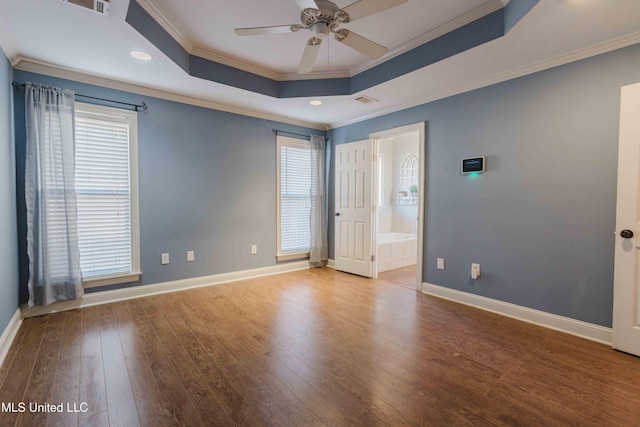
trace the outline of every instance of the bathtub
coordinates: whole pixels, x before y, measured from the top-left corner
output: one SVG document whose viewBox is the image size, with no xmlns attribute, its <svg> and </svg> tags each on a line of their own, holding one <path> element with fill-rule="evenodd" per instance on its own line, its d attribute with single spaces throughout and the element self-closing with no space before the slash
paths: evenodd
<svg viewBox="0 0 640 427">
<path fill-rule="evenodd" d="M 417 260 L 417 236 L 414 234 L 395 232 L 389 232 L 387 233 L 379 233 L 377 236 L 377 246 L 378 272 L 382 272 L 416 264 Z"/>
</svg>

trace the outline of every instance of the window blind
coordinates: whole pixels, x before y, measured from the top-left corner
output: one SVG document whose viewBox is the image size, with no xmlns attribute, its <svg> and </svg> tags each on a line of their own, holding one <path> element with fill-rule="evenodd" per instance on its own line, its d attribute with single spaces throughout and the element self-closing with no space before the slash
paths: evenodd
<svg viewBox="0 0 640 427">
<path fill-rule="evenodd" d="M 291 146 L 281 145 L 280 162 L 280 241 L 282 254 L 300 252 L 308 252 L 310 247 L 311 173 L 311 155 L 309 147 Z"/>
<path fill-rule="evenodd" d="M 76 186 L 78 217 L 78 228 L 81 270 L 84 279 L 132 273 L 131 203 L 130 182 L 129 125 L 121 119 L 97 118 L 88 113 L 77 112 L 75 125 L 76 143 Z"/>
</svg>

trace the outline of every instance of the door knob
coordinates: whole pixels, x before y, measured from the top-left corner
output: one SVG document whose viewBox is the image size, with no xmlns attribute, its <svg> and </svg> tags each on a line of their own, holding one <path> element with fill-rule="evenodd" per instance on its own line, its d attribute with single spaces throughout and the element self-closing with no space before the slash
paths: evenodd
<svg viewBox="0 0 640 427">
<path fill-rule="evenodd" d="M 340 216 L 340 214 L 341 213 L 337 212 L 336 211 L 335 216 Z"/>
<path fill-rule="evenodd" d="M 621 237 L 626 239 L 631 238 L 635 235 L 634 234 L 631 230 L 625 229 L 620 232 L 620 235 Z"/>
</svg>

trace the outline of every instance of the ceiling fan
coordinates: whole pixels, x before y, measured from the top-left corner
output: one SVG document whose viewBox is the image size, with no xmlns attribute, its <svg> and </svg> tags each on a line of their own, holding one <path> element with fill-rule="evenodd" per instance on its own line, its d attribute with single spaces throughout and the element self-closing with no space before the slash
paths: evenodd
<svg viewBox="0 0 640 427">
<path fill-rule="evenodd" d="M 324 0 L 295 0 L 298 6 L 302 9 L 301 18 L 302 25 L 298 24 L 264 27 L 238 28 L 234 30 L 240 36 L 297 32 L 301 30 L 310 30 L 315 35 L 308 40 L 298 68 L 298 74 L 305 74 L 311 72 L 320 49 L 323 38 L 332 32 L 336 40 L 373 59 L 377 59 L 386 53 L 386 48 L 358 34 L 346 29 L 338 29 L 338 26 L 391 8 L 407 2 L 409 0 L 360 0 L 341 9 L 332 1 Z"/>
</svg>

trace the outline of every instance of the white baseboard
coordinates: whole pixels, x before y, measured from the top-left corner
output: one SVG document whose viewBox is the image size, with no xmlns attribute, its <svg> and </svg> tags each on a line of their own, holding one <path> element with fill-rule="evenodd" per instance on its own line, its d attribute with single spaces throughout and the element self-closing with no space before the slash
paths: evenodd
<svg viewBox="0 0 640 427">
<path fill-rule="evenodd" d="M 334 269 L 335 269 L 335 260 L 331 259 L 328 259 L 328 262 L 327 267 Z"/>
<path fill-rule="evenodd" d="M 23 317 L 20 309 L 17 309 L 7 326 L 0 337 L 0 367 L 4 363 L 5 359 L 12 344 L 23 321 Z"/>
<path fill-rule="evenodd" d="M 513 318 L 597 342 L 608 345 L 612 345 L 612 329 L 598 325 L 521 306 L 481 296 L 428 283 L 423 283 L 422 288 L 423 293 L 442 298 Z"/>
<path fill-rule="evenodd" d="M 154 295 L 219 284 L 278 274 L 308 269 L 309 265 L 308 260 L 284 263 L 272 266 L 213 275 L 140 286 L 115 290 L 84 294 L 79 300 L 59 302 L 44 307 L 23 308 L 22 313 L 24 317 L 31 317 L 63 311 L 138 298 Z"/>
</svg>

